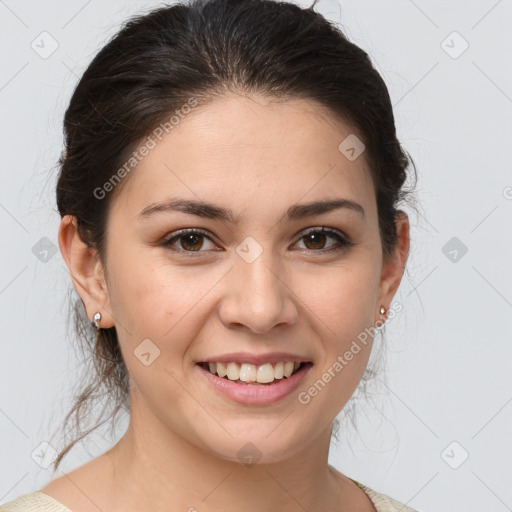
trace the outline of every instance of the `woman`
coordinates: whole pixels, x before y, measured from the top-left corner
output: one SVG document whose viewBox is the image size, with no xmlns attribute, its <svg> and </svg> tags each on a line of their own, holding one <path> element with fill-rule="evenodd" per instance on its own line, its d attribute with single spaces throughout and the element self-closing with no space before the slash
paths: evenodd
<svg viewBox="0 0 512 512">
<path fill-rule="evenodd" d="M 409 217 L 398 208 L 410 161 L 396 137 L 393 114 L 387 88 L 365 53 L 314 10 L 267 0 L 216 0 L 161 8 L 131 20 L 97 55 L 79 82 L 64 118 L 65 144 L 57 187 L 57 203 L 61 217 L 59 245 L 85 313 L 95 329 L 95 390 L 105 383 L 117 404 L 131 413 L 127 432 L 116 445 L 96 459 L 3 506 L 2 511 L 50 510 L 75 512 L 137 510 L 168 511 L 300 510 L 330 512 L 408 511 L 412 509 L 340 473 L 327 462 L 334 421 L 364 377 L 376 329 L 386 321 L 403 274 L 409 249 Z M 72 410 L 77 413 L 92 393 L 89 387 Z M 56 458 L 55 470 L 74 442 Z"/>
</svg>

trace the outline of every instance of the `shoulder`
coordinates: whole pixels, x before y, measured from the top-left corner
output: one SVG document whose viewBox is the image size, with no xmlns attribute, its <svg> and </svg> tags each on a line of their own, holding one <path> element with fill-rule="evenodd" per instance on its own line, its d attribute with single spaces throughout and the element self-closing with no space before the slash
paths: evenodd
<svg viewBox="0 0 512 512">
<path fill-rule="evenodd" d="M 0 512 L 73 512 L 73 510 L 91 510 L 91 500 L 84 498 L 83 488 L 94 494 L 103 496 L 101 492 L 107 484 L 103 487 L 98 484 L 106 481 L 105 462 L 106 458 L 105 454 L 76 469 L 50 481 L 43 487 L 38 490 L 25 494 L 9 502 L 0 505 Z M 78 493 L 77 488 L 82 489 Z"/>
<path fill-rule="evenodd" d="M 34 491 L 23 495 L 9 502 L 0 505 L 0 512 L 72 512 L 71 510 L 50 496 L 40 491 Z"/>
<path fill-rule="evenodd" d="M 416 510 L 411 508 L 384 494 L 377 492 L 372 489 L 353 479 L 351 479 L 354 483 L 360 487 L 368 496 L 376 508 L 377 512 L 419 512 Z"/>
</svg>

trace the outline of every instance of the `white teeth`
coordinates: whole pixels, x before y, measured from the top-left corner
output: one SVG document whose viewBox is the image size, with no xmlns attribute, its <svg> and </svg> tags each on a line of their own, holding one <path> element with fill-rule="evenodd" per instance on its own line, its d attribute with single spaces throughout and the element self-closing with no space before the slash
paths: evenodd
<svg viewBox="0 0 512 512">
<path fill-rule="evenodd" d="M 269 383 L 273 381 L 274 379 L 274 369 L 271 364 L 267 363 L 269 364 L 264 364 L 259 366 L 257 370 L 257 377 L 255 380 L 260 383 Z"/>
<path fill-rule="evenodd" d="M 240 376 L 240 368 L 238 364 L 233 362 L 231 362 L 227 364 L 227 376 L 229 380 L 239 380 Z"/>
<path fill-rule="evenodd" d="M 257 365 L 242 363 L 241 365 L 235 362 L 221 363 L 209 362 L 208 367 L 211 373 L 220 377 L 226 377 L 230 380 L 235 381 L 239 380 L 243 382 L 256 382 L 264 384 L 273 382 L 274 380 L 278 380 L 284 377 L 288 378 L 299 368 L 301 363 L 297 362 L 279 362 L 274 365 L 267 363 L 261 365 Z"/>
<path fill-rule="evenodd" d="M 252 382 L 256 381 L 257 371 L 255 365 L 249 364 L 242 364 L 240 368 L 239 377 L 240 380 L 244 382 L 252 381 Z"/>
<path fill-rule="evenodd" d="M 217 373 L 219 377 L 225 377 L 227 374 L 227 370 L 226 365 L 223 365 L 225 364 L 218 362 L 220 363 L 211 363 L 214 367 L 213 372 L 210 366 L 210 372 L 214 374 Z M 215 370 L 215 365 L 216 367 L 216 373 Z"/>
<path fill-rule="evenodd" d="M 276 364 L 274 368 L 274 378 L 277 379 L 282 379 L 284 376 L 284 363 L 280 362 Z"/>
<path fill-rule="evenodd" d="M 284 376 L 286 377 L 290 377 L 294 370 L 294 363 L 292 362 L 286 362 L 284 365 Z"/>
</svg>

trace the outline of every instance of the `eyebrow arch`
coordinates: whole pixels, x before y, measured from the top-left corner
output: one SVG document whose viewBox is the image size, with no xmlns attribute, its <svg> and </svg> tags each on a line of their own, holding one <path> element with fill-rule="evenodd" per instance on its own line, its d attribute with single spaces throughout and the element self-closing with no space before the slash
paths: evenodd
<svg viewBox="0 0 512 512">
<path fill-rule="evenodd" d="M 171 199 L 161 203 L 152 204 L 142 210 L 138 215 L 138 220 L 144 220 L 156 213 L 163 212 L 173 212 L 177 211 L 205 218 L 217 220 L 236 225 L 240 221 L 240 216 L 235 215 L 232 210 L 225 208 L 206 202 L 194 200 L 178 199 Z M 311 216 L 325 214 L 337 209 L 343 208 L 358 212 L 365 219 L 365 209 L 358 203 L 348 199 L 332 199 L 292 205 L 280 219 L 293 220 L 298 220 Z"/>
</svg>

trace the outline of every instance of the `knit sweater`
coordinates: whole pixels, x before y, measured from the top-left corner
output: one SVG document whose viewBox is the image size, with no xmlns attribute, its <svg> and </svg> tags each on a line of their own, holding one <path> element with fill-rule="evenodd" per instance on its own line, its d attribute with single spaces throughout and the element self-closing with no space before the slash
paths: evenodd
<svg viewBox="0 0 512 512">
<path fill-rule="evenodd" d="M 62 504 L 52 497 L 40 491 L 34 491 L 17 498 L 0 506 L 0 512 L 73 512 L 69 508 Z M 379 493 L 352 479 L 351 480 L 365 492 L 372 502 L 378 512 L 419 512 L 393 499 L 386 495 Z"/>
</svg>

